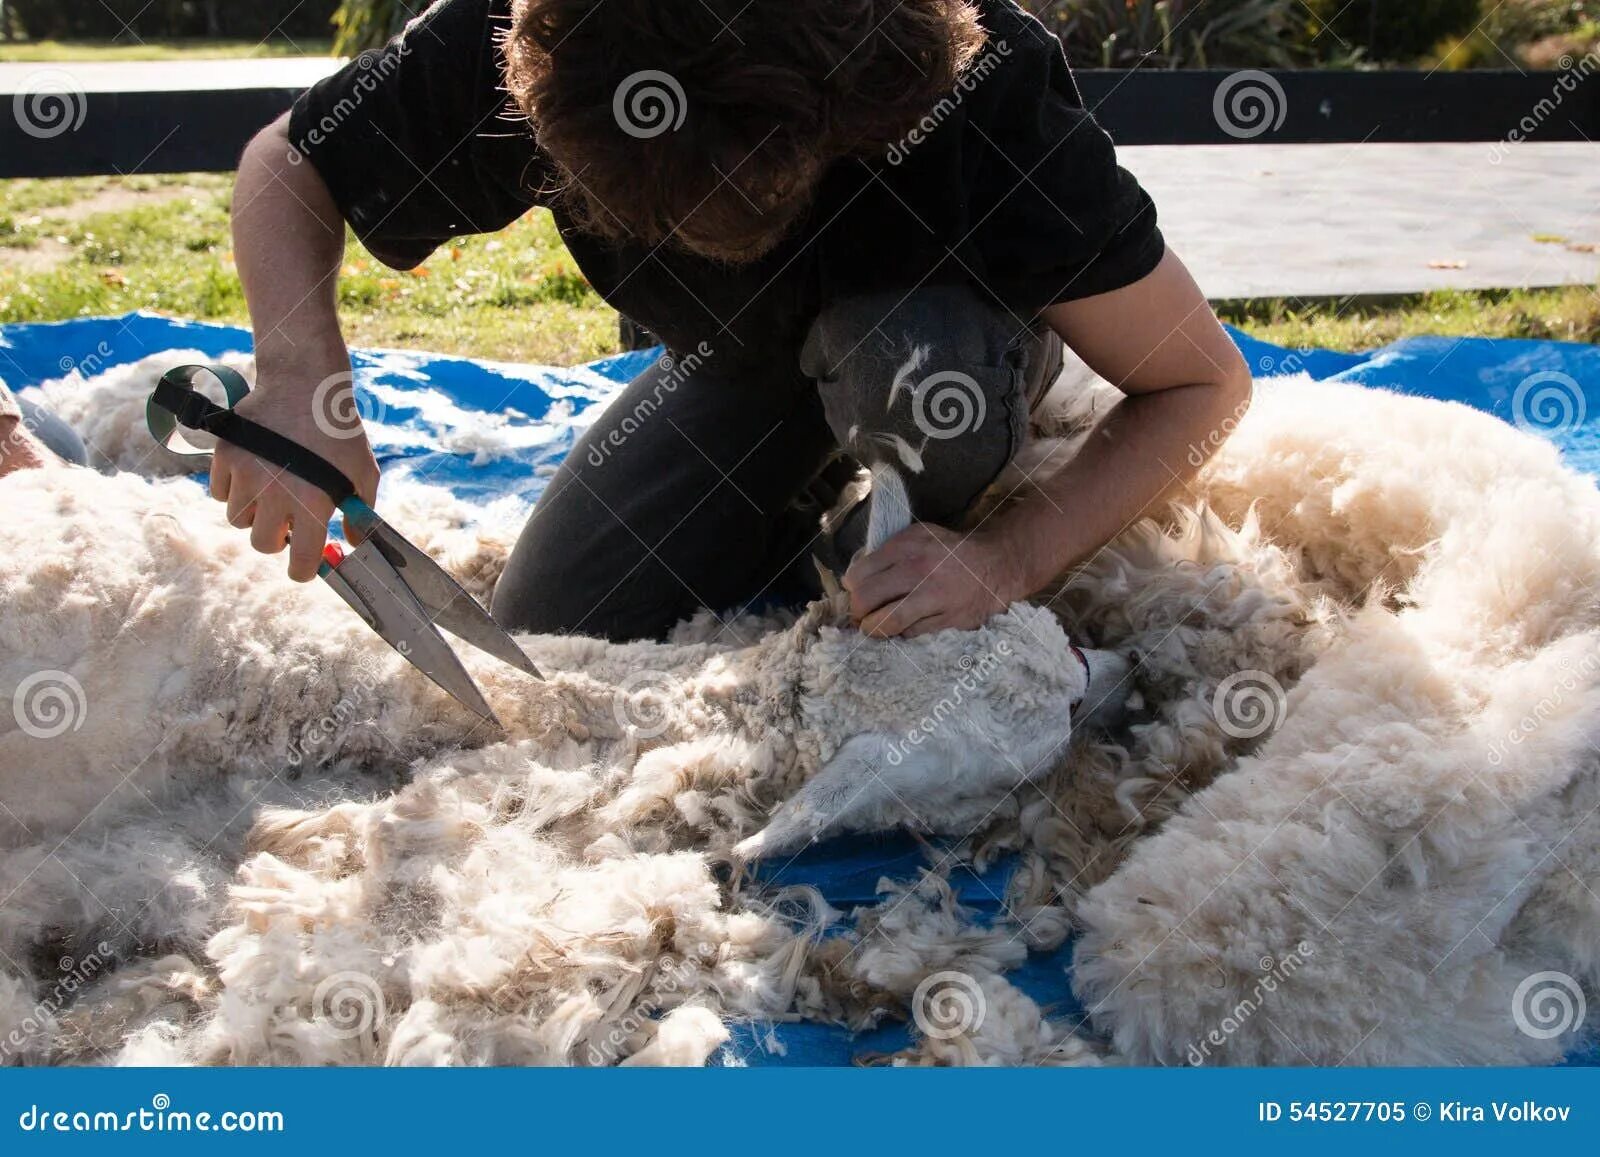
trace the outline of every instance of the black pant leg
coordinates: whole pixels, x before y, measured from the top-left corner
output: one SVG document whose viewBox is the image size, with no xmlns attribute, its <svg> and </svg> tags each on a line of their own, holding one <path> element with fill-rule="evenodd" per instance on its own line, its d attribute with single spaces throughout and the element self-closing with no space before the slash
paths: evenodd
<svg viewBox="0 0 1600 1157">
<path fill-rule="evenodd" d="M 761 378 L 723 376 L 713 354 L 668 355 L 634 380 L 577 443 L 539 501 L 495 591 L 492 612 L 509 629 L 546 633 L 577 633 L 619 640 L 658 637 L 701 606 L 722 611 L 756 597 L 780 579 L 816 532 L 813 514 L 807 527 L 793 503 L 836 448 L 813 384 L 798 372 L 793 354 L 777 359 Z"/>
</svg>

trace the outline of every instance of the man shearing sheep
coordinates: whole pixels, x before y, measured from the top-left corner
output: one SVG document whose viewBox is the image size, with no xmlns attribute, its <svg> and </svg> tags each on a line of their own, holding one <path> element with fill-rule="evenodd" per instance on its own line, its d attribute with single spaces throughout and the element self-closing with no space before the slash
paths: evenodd
<svg viewBox="0 0 1600 1157">
<path fill-rule="evenodd" d="M 360 430 L 331 430 L 312 402 L 347 402 L 349 360 L 335 305 L 347 224 L 383 263 L 409 270 L 455 236 L 499 230 L 537 206 L 547 207 L 588 280 L 610 304 L 660 337 L 670 355 L 635 379 L 580 440 L 536 507 L 495 593 L 493 612 L 510 629 L 633 638 L 658 636 L 701 605 L 720 610 L 807 593 L 814 555 L 839 565 L 860 629 L 878 637 L 972 628 L 1098 549 L 1195 470 L 1191 446 L 1212 447 L 1249 398 L 1249 373 L 1179 258 L 1165 248 L 1152 204 L 1084 107 L 1055 36 L 1009 0 L 439 0 L 382 54 L 368 54 L 312 88 L 244 153 L 233 204 L 236 258 L 254 323 L 259 384 L 240 410 L 334 462 L 373 500 L 380 471 Z M 955 528 L 1021 446 L 1028 414 L 1061 365 L 1063 342 L 1125 393 L 1070 465 L 978 525 Z M 211 491 L 261 552 L 288 551 L 291 577 L 315 575 L 332 506 L 325 494 L 226 444 L 216 454 Z M 857 464 L 891 466 L 903 481 L 915 523 L 869 554 L 861 516 L 818 521 Z"/>
</svg>

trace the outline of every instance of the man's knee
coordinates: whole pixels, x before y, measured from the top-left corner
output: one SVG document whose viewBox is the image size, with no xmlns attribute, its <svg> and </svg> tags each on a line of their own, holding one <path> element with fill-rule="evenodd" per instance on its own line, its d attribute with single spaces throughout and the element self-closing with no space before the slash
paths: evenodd
<svg viewBox="0 0 1600 1157">
<path fill-rule="evenodd" d="M 1025 434 L 1030 398 L 1040 392 L 1039 383 L 1060 360 L 1059 341 L 983 300 L 967 287 L 939 286 L 902 294 L 878 294 L 830 304 L 814 322 L 802 352 L 802 369 L 817 382 L 830 426 L 843 447 L 863 464 L 892 463 L 903 476 L 917 520 L 948 522 L 970 507 L 1020 449 Z"/>
<path fill-rule="evenodd" d="M 62 420 L 46 410 L 25 399 L 17 399 L 23 424 L 47 448 L 63 460 L 76 465 L 86 465 L 88 461 L 87 449 L 79 435 Z"/>
<path fill-rule="evenodd" d="M 676 583 L 657 581 L 651 551 L 628 522 L 632 512 L 607 503 L 594 489 L 594 482 L 577 476 L 586 472 L 582 456 L 563 465 L 540 500 L 513 549 L 493 593 L 490 610 L 495 619 L 508 630 L 540 634 L 582 634 L 620 641 L 658 636 L 683 614 Z"/>
</svg>

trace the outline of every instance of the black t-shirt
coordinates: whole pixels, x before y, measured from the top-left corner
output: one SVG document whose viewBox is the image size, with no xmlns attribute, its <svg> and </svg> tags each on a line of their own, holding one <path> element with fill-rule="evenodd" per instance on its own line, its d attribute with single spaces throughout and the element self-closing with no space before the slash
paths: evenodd
<svg viewBox="0 0 1600 1157">
<path fill-rule="evenodd" d="M 706 340 L 720 355 L 770 357 L 775 348 L 795 348 L 823 304 L 859 293 L 965 280 L 1026 319 L 1049 304 L 1100 294 L 1135 282 L 1155 268 L 1164 251 L 1153 204 L 1132 176 L 1117 165 L 1111 142 L 1085 109 L 1057 39 L 1010 0 L 980 0 L 988 41 L 962 81 L 909 135 L 876 158 L 839 161 L 826 172 L 807 216 L 775 250 L 752 263 L 735 267 L 695 257 L 671 246 L 615 245 L 577 230 L 553 204 L 560 233 L 591 284 L 610 304 L 682 350 Z M 503 88 L 500 38 L 509 23 L 510 0 L 439 0 L 383 53 L 367 53 L 301 95 L 291 114 L 289 140 L 323 177 L 346 220 L 376 258 L 396 268 L 412 268 L 453 236 L 496 231 L 547 200 L 551 174 L 528 125 Z"/>
</svg>

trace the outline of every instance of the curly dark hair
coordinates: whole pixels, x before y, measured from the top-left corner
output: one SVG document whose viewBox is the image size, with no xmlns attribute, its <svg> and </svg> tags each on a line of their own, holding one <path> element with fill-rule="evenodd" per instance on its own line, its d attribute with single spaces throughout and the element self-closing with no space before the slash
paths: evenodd
<svg viewBox="0 0 1600 1157">
<path fill-rule="evenodd" d="M 913 126 L 954 84 L 985 43 L 976 8 L 966 0 L 516 0 L 505 46 L 508 90 L 530 119 L 538 142 L 559 173 L 562 204 L 581 229 L 610 239 L 672 244 L 726 262 L 746 261 L 769 251 L 804 212 L 823 171 L 837 159 L 879 152 Z"/>
</svg>

